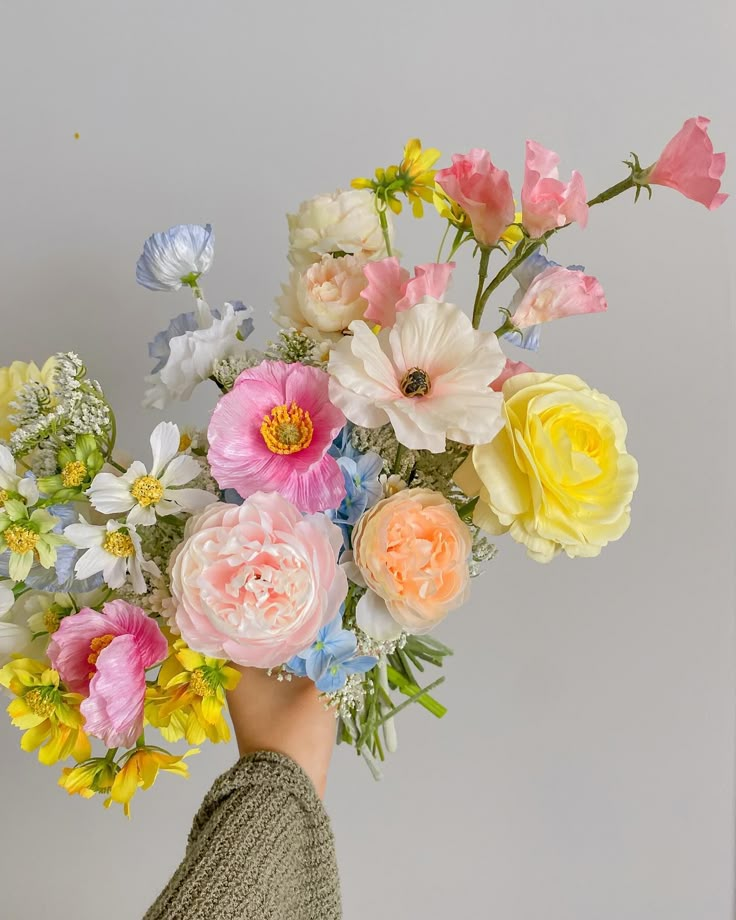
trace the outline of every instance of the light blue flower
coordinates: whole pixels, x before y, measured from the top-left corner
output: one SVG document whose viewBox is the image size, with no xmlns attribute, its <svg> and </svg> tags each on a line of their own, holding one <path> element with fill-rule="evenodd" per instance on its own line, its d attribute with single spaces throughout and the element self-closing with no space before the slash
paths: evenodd
<svg viewBox="0 0 736 920">
<path fill-rule="evenodd" d="M 194 285 L 199 277 L 211 267 L 214 251 L 214 236 L 211 225 L 184 224 L 175 226 L 163 232 L 154 234 L 147 239 L 136 267 L 136 279 L 139 284 L 153 291 L 172 291 L 180 289 L 183 284 Z"/>
<path fill-rule="evenodd" d="M 171 354 L 171 341 L 177 338 L 200 328 L 196 312 L 192 311 L 180 314 L 171 320 L 167 329 L 159 332 L 149 344 L 149 356 L 155 359 L 156 363 L 152 370 L 152 374 L 157 374 L 165 367 Z M 229 302 L 236 313 L 243 312 L 245 317 L 238 329 L 238 335 L 244 341 L 254 330 L 254 323 L 252 318 L 253 308 L 237 300 Z M 210 311 L 214 318 L 220 320 L 222 315 L 219 309 L 214 309 Z"/>
<path fill-rule="evenodd" d="M 377 453 L 370 451 L 362 454 L 353 447 L 351 442 L 349 426 L 345 427 L 328 452 L 335 457 L 343 475 L 346 491 L 346 495 L 339 508 L 327 511 L 326 515 L 338 525 L 354 525 L 366 510 L 378 502 L 382 496 L 382 487 L 379 480 L 383 467 L 383 460 Z"/>
<path fill-rule="evenodd" d="M 321 628 L 314 643 L 288 661 L 286 665 L 287 669 L 297 676 L 311 678 L 320 692 L 332 693 L 344 687 L 348 674 L 365 673 L 377 664 L 377 658 L 370 656 L 356 656 L 357 640 L 354 633 L 342 628 L 342 610 L 330 623 Z"/>
<path fill-rule="evenodd" d="M 548 259 L 540 251 L 536 251 L 511 273 L 520 285 L 509 306 L 509 311 L 512 319 L 515 312 L 535 278 L 549 267 L 559 267 L 559 263 Z M 540 348 L 540 339 L 541 323 L 524 328 L 518 332 L 508 332 L 503 335 L 504 339 L 517 346 L 527 350 L 536 351 Z M 582 271 L 585 267 L 578 265 L 570 265 L 567 269 Z"/>
</svg>

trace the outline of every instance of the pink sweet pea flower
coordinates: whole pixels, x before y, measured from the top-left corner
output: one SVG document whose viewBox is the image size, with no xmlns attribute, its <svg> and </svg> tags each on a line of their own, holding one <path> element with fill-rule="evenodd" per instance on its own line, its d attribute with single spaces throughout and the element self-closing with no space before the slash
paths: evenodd
<svg viewBox="0 0 736 920">
<path fill-rule="evenodd" d="M 650 171 L 647 178 L 648 183 L 673 188 L 688 198 L 701 203 L 710 210 L 717 209 L 729 196 L 720 192 L 720 180 L 726 165 L 726 153 L 714 153 L 713 146 L 708 134 L 709 118 L 698 116 L 687 120 L 680 131 L 671 139 Z"/>
<path fill-rule="evenodd" d="M 113 600 L 104 605 L 101 613 L 87 607 L 63 619 L 50 641 L 47 654 L 52 665 L 70 690 L 86 696 L 80 707 L 85 720 L 85 731 L 103 740 L 108 747 L 131 747 L 143 730 L 144 702 L 146 686 L 145 671 L 165 658 L 168 653 L 168 645 L 156 622 L 141 609 L 122 600 Z"/>
<path fill-rule="evenodd" d="M 507 357 L 506 363 L 501 373 L 490 385 L 492 389 L 498 392 L 502 392 L 504 381 L 512 377 L 522 373 L 533 372 L 533 368 L 521 361 L 513 361 Z"/>
<path fill-rule="evenodd" d="M 586 275 L 582 271 L 569 269 L 558 266 L 553 266 L 538 274 L 531 283 L 512 316 L 513 324 L 521 329 L 541 323 L 569 316 L 606 311 L 607 307 L 606 299 L 601 285 L 595 277 Z"/>
<path fill-rule="evenodd" d="M 459 204 L 469 217 L 475 238 L 482 246 L 491 246 L 495 244 L 509 225 L 514 222 L 515 210 L 513 195 L 507 172 L 494 166 L 487 150 L 474 148 L 466 155 L 452 155 L 452 166 L 436 173 L 435 180 L 448 196 Z"/>
<path fill-rule="evenodd" d="M 570 182 L 566 184 L 558 178 L 559 155 L 529 139 L 526 144 L 525 174 L 522 195 L 523 224 L 531 237 L 539 237 L 549 230 L 576 221 L 585 228 L 589 214 L 583 177 L 576 171 L 572 171 Z"/>
<path fill-rule="evenodd" d="M 404 311 L 422 301 L 428 296 L 438 300 L 444 300 L 455 263 L 430 263 L 416 266 L 414 277 L 410 277 L 409 272 L 401 267 L 397 258 L 391 257 L 382 260 L 370 262 L 365 265 L 363 271 L 369 282 L 360 295 L 369 302 L 363 318 L 386 328 L 394 325 L 397 313 Z"/>
<path fill-rule="evenodd" d="M 213 476 L 222 489 L 233 488 L 246 500 L 255 491 L 278 492 L 303 512 L 315 512 L 338 508 L 346 494 L 343 475 L 337 461 L 327 453 L 334 439 L 346 423 L 345 416 L 328 398 L 328 375 L 318 368 L 295 363 L 265 361 L 240 373 L 232 390 L 221 398 L 215 408 L 208 431 L 210 447 L 208 457 Z"/>
</svg>

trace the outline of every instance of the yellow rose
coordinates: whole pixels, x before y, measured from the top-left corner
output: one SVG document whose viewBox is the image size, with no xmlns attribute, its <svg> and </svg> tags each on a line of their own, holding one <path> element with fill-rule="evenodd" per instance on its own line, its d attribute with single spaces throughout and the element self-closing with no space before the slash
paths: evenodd
<svg viewBox="0 0 736 920">
<path fill-rule="evenodd" d="M 43 382 L 46 386 L 51 386 L 55 362 L 53 358 L 49 358 L 40 370 L 34 362 L 26 363 L 17 360 L 8 367 L 0 367 L 0 440 L 8 440 L 15 427 L 8 421 L 8 415 L 13 413 L 9 404 L 14 401 L 19 390 L 23 385 L 31 381 Z"/>
<path fill-rule="evenodd" d="M 596 557 L 607 543 L 621 537 L 630 524 L 630 503 L 638 481 L 637 461 L 625 451 L 626 425 L 617 403 L 585 384 L 578 376 L 535 373 L 523 373 L 507 379 L 503 385 L 505 426 L 491 443 L 476 447 L 454 477 L 467 496 L 478 496 L 473 522 L 493 535 L 507 532 L 526 547 L 530 558 L 546 563 L 562 550 L 570 557 Z"/>
</svg>

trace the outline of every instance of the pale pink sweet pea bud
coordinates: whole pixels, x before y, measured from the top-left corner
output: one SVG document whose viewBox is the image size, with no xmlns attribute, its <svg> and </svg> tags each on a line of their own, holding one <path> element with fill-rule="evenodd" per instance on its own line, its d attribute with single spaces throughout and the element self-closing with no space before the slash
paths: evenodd
<svg viewBox="0 0 736 920">
<path fill-rule="evenodd" d="M 552 266 L 541 273 L 532 281 L 512 317 L 512 321 L 516 327 L 523 328 L 564 317 L 605 311 L 607 307 L 606 299 L 601 285 L 595 277 L 586 275 L 582 271 L 572 270 L 558 266 Z"/>
<path fill-rule="evenodd" d="M 494 166 L 487 150 L 474 148 L 465 155 L 452 155 L 452 166 L 436 172 L 435 181 L 447 195 L 461 206 L 470 219 L 475 238 L 482 246 L 491 246 L 495 244 L 509 225 L 514 222 L 515 209 L 512 190 L 507 172 Z"/>
<path fill-rule="evenodd" d="M 687 119 L 681 129 L 669 142 L 647 176 L 648 183 L 673 188 L 688 198 L 701 203 L 710 210 L 717 209 L 729 196 L 720 192 L 720 180 L 726 165 L 726 153 L 714 153 L 713 146 L 708 134 L 709 119 L 702 116 Z"/>
<path fill-rule="evenodd" d="M 511 377 L 524 373 L 533 372 L 533 368 L 521 361 L 513 361 L 507 357 L 506 363 L 501 373 L 490 385 L 492 389 L 498 392 L 502 392 L 504 382 Z"/>
<path fill-rule="evenodd" d="M 559 179 L 557 165 L 560 159 L 557 154 L 534 141 L 528 140 L 526 146 L 525 176 L 522 191 L 522 223 L 531 237 L 539 237 L 548 230 L 560 227 L 575 221 L 585 228 L 588 218 L 588 208 L 583 177 L 576 171 L 572 172 L 570 182 L 566 184 Z"/>
<path fill-rule="evenodd" d="M 392 327 L 396 320 L 396 315 L 423 301 L 428 296 L 440 301 L 444 300 L 455 263 L 430 263 L 416 266 L 414 277 L 410 277 L 409 272 L 401 267 L 397 258 L 391 257 L 378 261 L 368 262 L 362 270 L 369 283 L 360 294 L 369 303 L 364 314 L 365 320 L 378 324 L 382 327 Z"/>
</svg>

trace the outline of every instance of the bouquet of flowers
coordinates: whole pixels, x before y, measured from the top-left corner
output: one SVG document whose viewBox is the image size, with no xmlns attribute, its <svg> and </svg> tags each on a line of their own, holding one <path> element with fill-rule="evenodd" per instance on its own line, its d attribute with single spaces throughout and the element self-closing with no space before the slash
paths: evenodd
<svg viewBox="0 0 736 920">
<path fill-rule="evenodd" d="M 254 311 L 237 300 L 214 309 L 205 299 L 201 282 L 214 260 L 212 227 L 185 224 L 148 238 L 137 266 L 137 281 L 151 291 L 191 290 L 195 309 L 177 315 L 149 346 L 154 365 L 144 403 L 160 409 L 210 380 L 219 394 L 206 430 L 183 430 L 164 420 L 150 434 L 151 455 L 126 463 L 116 449 L 116 418 L 101 388 L 75 353 L 57 354 L 42 366 L 15 362 L 0 373 L 0 682 L 13 696 L 7 713 L 22 733 L 21 747 L 48 765 L 64 762 L 59 783 L 68 792 L 129 806 L 136 791 L 150 788 L 160 770 L 186 775 L 186 759 L 202 742 L 227 742 L 226 695 L 241 676 L 233 664 L 268 669 L 274 680 L 312 680 L 335 715 L 337 740 L 353 745 L 377 778 L 386 753 L 396 750 L 396 715 L 412 703 L 441 718 L 446 710 L 432 694 L 443 678 L 430 676 L 451 652 L 431 631 L 468 599 L 472 580 L 497 552 L 489 538 L 509 534 L 535 562 L 548 563 L 559 555 L 593 557 L 628 529 L 638 464 L 626 449 L 626 424 L 617 403 L 573 374 L 554 375 L 507 357 L 501 345 L 537 352 L 544 322 L 607 309 L 603 288 L 578 265 L 563 267 L 545 256 L 551 237 L 575 222 L 585 228 L 591 208 L 619 195 L 666 185 L 713 210 L 726 199 L 719 189 L 726 156 L 714 153 L 703 117 L 690 119 L 649 168 L 632 153 L 625 178 L 589 200 L 581 174 L 560 180 L 556 153 L 528 140 L 519 212 L 507 173 L 482 148 L 452 157 L 451 166 L 435 171 L 440 154 L 411 139 L 400 162 L 352 182 L 352 189 L 313 198 L 288 217 L 290 274 L 273 317 L 282 329 L 264 352 L 249 346 Z M 407 199 L 416 218 L 431 204 L 445 226 L 437 259 L 408 270 L 394 253 L 394 219 Z M 477 294 L 467 313 L 447 294 L 461 257 L 477 269 Z M 500 299 L 497 329 L 481 330 L 485 308 L 506 279 L 516 286 Z"/>
</svg>

